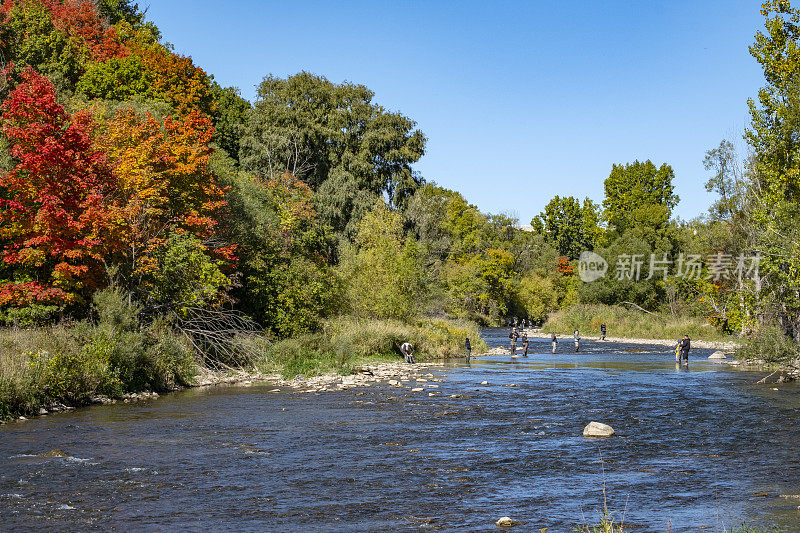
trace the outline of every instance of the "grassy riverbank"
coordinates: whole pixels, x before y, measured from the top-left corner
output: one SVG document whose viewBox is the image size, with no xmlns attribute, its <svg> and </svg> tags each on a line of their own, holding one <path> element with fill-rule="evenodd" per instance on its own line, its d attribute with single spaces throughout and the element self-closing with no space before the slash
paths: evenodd
<svg viewBox="0 0 800 533">
<path fill-rule="evenodd" d="M 732 341 L 736 338 L 718 331 L 702 317 L 676 317 L 669 314 L 650 314 L 622 307 L 597 304 L 582 304 L 552 313 L 541 329 L 545 333 L 571 334 L 577 328 L 583 335 L 599 335 L 601 323 L 605 322 L 607 326 L 607 335 L 611 337 L 621 337 L 645 339 L 678 339 L 687 334 L 693 339 L 711 341 Z"/>
<path fill-rule="evenodd" d="M 263 372 L 278 372 L 288 379 L 300 374 L 307 376 L 331 372 L 350 373 L 363 363 L 384 360 L 398 360 L 400 344 L 409 340 L 415 347 L 415 359 L 420 362 L 432 361 L 463 356 L 465 338 L 470 337 L 475 352 L 484 351 L 488 348 L 479 335 L 477 327 L 473 323 L 438 319 L 422 319 L 410 322 L 386 320 L 369 320 L 346 317 L 341 317 L 327 323 L 322 331 L 277 342 L 268 347 L 265 357 L 255 366 Z"/>
<path fill-rule="evenodd" d="M 87 321 L 39 328 L 0 330 L 0 420 L 33 415 L 56 406 L 81 406 L 97 401 L 98 397 L 119 398 L 126 394 L 144 391 L 162 392 L 197 384 L 196 376 L 208 373 L 202 358 L 192 348 L 187 340 L 162 321 L 140 328 L 136 309 L 126 305 L 119 295 L 112 292 L 101 295 L 97 304 L 98 316 L 94 324 Z M 366 320 L 341 317 L 329 321 L 320 332 L 274 342 L 262 337 L 251 343 L 245 369 L 291 377 L 301 374 L 308 376 L 331 372 L 348 374 L 363 364 L 400 359 L 399 346 L 408 340 L 415 344 L 417 361 L 430 361 L 463 355 L 464 337 L 469 336 L 476 351 L 486 349 L 475 326 L 469 323 L 430 319 L 411 322 Z"/>
</svg>

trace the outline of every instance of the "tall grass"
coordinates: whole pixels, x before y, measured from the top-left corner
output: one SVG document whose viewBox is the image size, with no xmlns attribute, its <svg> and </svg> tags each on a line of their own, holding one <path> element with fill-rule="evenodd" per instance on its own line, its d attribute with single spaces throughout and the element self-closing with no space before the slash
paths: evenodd
<svg viewBox="0 0 800 533">
<path fill-rule="evenodd" d="M 135 309 L 125 304 L 120 295 L 103 294 L 98 323 L 80 322 L 68 325 L 22 329 L 0 329 L 0 419 L 37 413 L 39 409 L 57 403 L 73 406 L 85 405 L 98 395 L 117 397 L 128 392 L 172 390 L 175 386 L 189 384 L 197 371 L 196 357 L 186 343 L 164 324 L 156 323 L 140 329 Z"/>
<path fill-rule="evenodd" d="M 548 333 L 571 334 L 576 328 L 584 335 L 599 335 L 600 326 L 604 321 L 607 326 L 607 336 L 612 337 L 642 338 L 649 339 L 678 339 L 687 333 L 692 339 L 715 340 L 731 340 L 731 336 L 720 332 L 701 317 L 677 317 L 667 314 L 649 314 L 638 310 L 599 304 L 580 304 L 551 314 L 543 326 L 543 331 Z"/>
<path fill-rule="evenodd" d="M 466 336 L 470 338 L 474 351 L 481 351 L 487 349 L 475 325 L 467 322 L 429 319 L 413 321 L 409 323 L 391 320 L 372 320 L 347 317 L 341 317 L 328 322 L 322 331 L 277 342 L 268 348 L 265 358 L 256 366 L 265 371 L 278 371 L 288 378 L 301 374 L 307 376 L 331 372 L 350 373 L 359 365 L 369 362 L 400 360 L 400 346 L 405 342 L 411 342 L 415 348 L 415 359 L 420 362 L 446 359 L 464 356 L 464 344 Z"/>
</svg>

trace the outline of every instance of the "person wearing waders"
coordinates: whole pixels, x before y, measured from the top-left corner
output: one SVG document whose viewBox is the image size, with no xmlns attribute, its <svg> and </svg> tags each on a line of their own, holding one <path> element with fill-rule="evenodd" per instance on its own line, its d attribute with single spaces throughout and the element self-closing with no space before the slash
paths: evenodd
<svg viewBox="0 0 800 533">
<path fill-rule="evenodd" d="M 574 345 L 576 354 L 579 350 L 580 342 L 580 338 L 578 329 L 575 329 L 573 334 L 574 340 Z"/>
<path fill-rule="evenodd" d="M 518 334 L 516 328 L 513 328 L 509 336 L 510 342 L 510 347 L 511 355 L 516 355 L 516 350 Z"/>
<path fill-rule="evenodd" d="M 523 332 L 522 338 L 522 342 L 524 353 L 523 351 L 523 356 L 526 357 L 528 356 L 529 340 L 526 333 Z"/>
<path fill-rule="evenodd" d="M 414 350 L 413 345 L 405 341 L 401 346 L 400 350 L 404 357 L 406 362 L 411 364 L 415 363 L 413 354 Z"/>
<path fill-rule="evenodd" d="M 600 339 L 601 341 L 605 340 L 606 334 L 606 324 L 607 323 L 603 322 L 600 327 L 600 330 L 601 334 Z"/>
<path fill-rule="evenodd" d="M 469 361 L 471 356 L 471 345 L 470 340 L 467 336 L 466 338 L 465 345 L 466 356 L 466 360 Z"/>
<path fill-rule="evenodd" d="M 555 354 L 557 349 L 557 338 L 555 332 L 551 333 L 552 353 Z"/>
<path fill-rule="evenodd" d="M 684 336 L 680 344 L 680 353 L 682 358 L 688 366 L 688 354 L 690 350 L 691 346 L 690 339 L 688 335 L 684 335 Z"/>
</svg>

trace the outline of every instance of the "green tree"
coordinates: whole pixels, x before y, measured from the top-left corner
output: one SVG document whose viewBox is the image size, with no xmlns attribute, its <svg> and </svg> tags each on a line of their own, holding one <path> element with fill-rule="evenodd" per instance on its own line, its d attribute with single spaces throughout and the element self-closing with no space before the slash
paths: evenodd
<svg viewBox="0 0 800 533">
<path fill-rule="evenodd" d="M 599 224 L 599 207 L 588 198 L 584 199 L 583 205 L 575 198 L 571 196 L 563 198 L 557 195 L 546 206 L 544 211 L 533 219 L 531 223 L 535 230 L 544 235 L 547 242 L 553 245 L 560 255 L 566 256 L 573 260 L 578 258 L 582 251 L 593 249 L 600 233 Z"/>
<path fill-rule="evenodd" d="M 416 241 L 412 238 L 404 241 L 402 217 L 392 210 L 380 199 L 359 223 L 354 243 L 344 247 L 338 271 L 345 284 L 348 306 L 355 315 L 367 317 L 408 319 L 414 317 L 423 306 L 425 285 L 422 270 L 419 263 Z"/>
<path fill-rule="evenodd" d="M 679 200 L 673 185 L 674 173 L 670 165 L 664 164 L 657 168 L 651 160 L 621 165 L 613 165 L 610 175 L 605 181 L 604 216 L 609 225 L 609 229 L 620 235 L 630 228 L 640 228 L 644 226 L 659 229 L 665 228 L 669 222 L 672 210 Z"/>
<path fill-rule="evenodd" d="M 374 93 L 364 86 L 349 83 L 335 84 L 320 76 L 302 72 L 284 79 L 268 76 L 259 85 L 257 99 L 247 121 L 241 141 L 240 155 L 243 168 L 268 178 L 288 171 L 302 179 L 317 193 L 317 203 L 322 219 L 338 231 L 353 237 L 358 222 L 381 195 L 386 195 L 392 207 L 402 207 L 419 185 L 422 179 L 412 170 L 412 165 L 424 154 L 425 137 L 413 121 L 401 114 L 389 112 L 372 101 Z"/>
</svg>

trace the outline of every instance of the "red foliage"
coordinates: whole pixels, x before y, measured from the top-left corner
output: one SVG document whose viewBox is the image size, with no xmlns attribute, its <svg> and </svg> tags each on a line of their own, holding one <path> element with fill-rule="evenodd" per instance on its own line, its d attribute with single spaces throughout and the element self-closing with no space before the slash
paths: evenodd
<svg viewBox="0 0 800 533">
<path fill-rule="evenodd" d="M 574 267 L 570 263 L 569 258 L 565 256 L 560 256 L 557 263 L 556 272 L 563 276 L 572 276 L 574 273 Z"/>
<path fill-rule="evenodd" d="M 129 53 L 119 39 L 114 28 L 107 25 L 100 15 L 94 2 L 87 0 L 66 0 L 62 2 L 55 0 L 48 0 L 45 4 L 51 14 L 54 26 L 66 34 L 81 39 L 89 51 L 92 61 L 103 61 L 112 57 L 124 57 Z"/>
<path fill-rule="evenodd" d="M 22 81 L 11 93 L 2 106 L 2 131 L 12 144 L 11 154 L 18 162 L 12 170 L 0 177 L 0 238 L 4 243 L 0 256 L 5 263 L 34 269 L 40 282 L 32 284 L 7 284 L 1 287 L 4 297 L 13 299 L 19 304 L 41 300 L 42 294 L 68 302 L 74 299 L 81 289 L 89 289 L 96 285 L 101 274 L 104 249 L 102 238 L 108 222 L 108 214 L 103 197 L 112 187 L 112 177 L 104 156 L 93 148 L 90 136 L 95 124 L 87 113 L 78 113 L 71 117 L 56 100 L 54 87 L 50 81 L 27 65 L 21 75 Z"/>
</svg>

